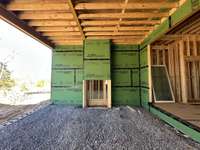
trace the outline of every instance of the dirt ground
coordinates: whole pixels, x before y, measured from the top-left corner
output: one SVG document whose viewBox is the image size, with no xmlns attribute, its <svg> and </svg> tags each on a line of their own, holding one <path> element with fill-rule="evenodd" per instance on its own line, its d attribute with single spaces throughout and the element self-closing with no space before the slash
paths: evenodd
<svg viewBox="0 0 200 150">
<path fill-rule="evenodd" d="M 181 134 L 176 132 L 175 130 L 141 108 L 135 108 L 131 109 L 128 107 L 123 107 L 108 109 L 86 109 L 56 105 L 50 105 L 12 124 L 0 129 L 0 150 L 20 150 L 24 149 L 29 150 L 80 150 L 121 150 L 125 149 L 136 150 L 149 150 L 153 149 L 160 150 L 191 150 L 200 149 L 200 144 L 197 143 L 188 138 L 183 137 Z"/>
<path fill-rule="evenodd" d="M 30 105 L 12 105 L 0 104 L 0 124 L 4 122 L 9 121 L 11 119 L 24 114 L 31 112 L 35 109 L 36 109 L 41 106 L 46 105 L 47 105 L 52 102 L 48 101 L 43 101 L 43 102 L 36 104 L 32 105 L 34 104 Z"/>
</svg>

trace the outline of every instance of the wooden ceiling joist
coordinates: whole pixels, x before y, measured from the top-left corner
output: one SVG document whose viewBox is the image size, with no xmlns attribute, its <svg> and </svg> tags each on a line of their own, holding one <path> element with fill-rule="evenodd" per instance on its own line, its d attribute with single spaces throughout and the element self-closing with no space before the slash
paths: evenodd
<svg viewBox="0 0 200 150">
<path fill-rule="evenodd" d="M 167 0 L 149 0 L 151 1 L 127 0 L 108 1 L 102 0 L 34 0 L 5 0 L 9 2 L 1 4 L 8 10 L 16 15 L 20 19 L 26 21 L 28 26 L 35 31 L 51 40 L 53 43 L 62 45 L 75 44 L 80 45 L 82 40 L 86 37 L 88 39 L 92 39 L 96 38 L 103 39 L 110 39 L 117 44 L 121 43 L 126 44 L 135 44 L 141 42 L 150 32 L 154 30 L 156 25 L 158 25 L 176 9 L 180 6 L 180 0 L 171 1 Z"/>
<path fill-rule="evenodd" d="M 45 2 L 42 0 L 41 1 L 36 3 L 37 2 L 30 2 L 33 0 L 27 0 L 27 2 L 19 2 L 19 4 L 16 0 L 16 2 L 11 2 L 11 3 L 7 5 L 7 9 L 9 10 L 16 11 L 24 11 L 39 10 L 37 11 L 42 10 L 40 11 L 45 10 L 69 10 L 69 4 L 68 6 L 67 2 L 63 3 L 59 3 L 58 4 L 59 0 L 58 1 L 57 3 L 53 2 L 49 1 L 51 0 Z"/>
<path fill-rule="evenodd" d="M 85 34 L 86 36 L 103 35 L 101 36 L 106 35 L 117 35 L 121 36 L 132 35 L 142 35 L 140 36 L 148 34 L 148 32 L 86 32 Z"/>
<path fill-rule="evenodd" d="M 72 13 L 59 12 L 55 11 L 57 12 L 41 12 L 35 11 L 37 12 L 33 11 L 33 12 L 31 11 L 29 12 L 24 12 L 20 14 L 19 13 L 19 18 L 24 20 L 28 20 L 27 19 L 29 20 L 33 19 L 31 20 L 42 19 L 47 19 L 49 20 L 52 19 L 50 20 L 59 19 L 72 20 L 74 18 L 72 14 Z"/>
<path fill-rule="evenodd" d="M 134 36 L 88 36 L 87 39 L 143 39 L 144 37 L 145 36 L 136 35 Z"/>
<path fill-rule="evenodd" d="M 156 13 L 150 12 L 152 13 L 146 12 L 135 12 L 133 13 L 124 13 L 126 14 L 118 13 L 95 13 L 81 14 L 77 17 L 80 19 L 90 19 L 109 18 L 109 19 L 116 18 L 147 18 L 151 17 L 152 18 L 156 18 L 167 17 L 168 15 L 168 13 Z"/>
<path fill-rule="evenodd" d="M 0 18 L 17 28 L 28 35 L 45 45 L 51 48 L 54 48 L 54 44 L 45 37 L 40 34 L 40 33 L 35 31 L 32 27 L 29 27 L 26 23 L 19 19 L 12 13 L 7 10 L 1 6 L 0 7 Z"/>
<path fill-rule="evenodd" d="M 158 24 L 161 22 L 158 20 L 143 20 L 127 21 L 124 20 L 120 22 L 120 25 L 153 25 Z M 109 20 L 107 21 L 82 21 L 81 26 L 110 26 L 115 25 L 119 22 L 118 20 L 114 21 L 109 21 Z"/>
<path fill-rule="evenodd" d="M 174 2 L 150 2 L 146 1 L 148 2 L 134 2 L 128 3 L 128 5 L 123 4 L 125 3 L 108 3 L 110 2 L 102 3 L 80 3 L 75 6 L 75 9 L 78 10 L 95 10 L 104 9 L 102 10 L 111 9 L 124 9 L 122 8 L 131 9 L 159 9 L 166 8 L 164 9 L 178 7 L 178 3 Z"/>
<path fill-rule="evenodd" d="M 69 27 L 73 26 L 77 26 L 77 22 L 76 21 L 62 20 L 32 20 L 31 22 L 30 20 L 28 24 L 31 26 L 44 26 L 48 27 L 57 26 L 71 26 Z"/>
<path fill-rule="evenodd" d="M 46 36 L 74 36 L 72 35 L 77 36 L 79 35 L 80 37 L 81 33 L 79 32 L 43 32 L 43 35 Z"/>
<path fill-rule="evenodd" d="M 85 27 L 84 26 L 83 31 L 112 31 L 116 30 L 121 31 L 146 31 L 151 30 L 154 28 L 152 27 L 145 27 L 141 26 L 135 27 L 119 27 L 119 28 L 115 26 L 113 27 Z"/>
<path fill-rule="evenodd" d="M 77 15 L 72 2 L 71 0 L 68 0 L 68 3 L 70 7 L 75 20 L 77 23 L 78 28 L 79 26 L 79 30 L 81 34 L 83 41 L 85 39 L 85 35 L 84 34 L 81 26 Z"/>
<path fill-rule="evenodd" d="M 52 32 L 50 31 L 64 31 L 62 32 L 67 31 L 79 31 L 79 28 L 77 27 L 71 27 L 65 26 L 67 27 L 62 26 L 64 27 L 58 26 L 54 26 L 52 27 L 37 27 L 36 30 L 40 32 L 48 31 Z"/>
</svg>

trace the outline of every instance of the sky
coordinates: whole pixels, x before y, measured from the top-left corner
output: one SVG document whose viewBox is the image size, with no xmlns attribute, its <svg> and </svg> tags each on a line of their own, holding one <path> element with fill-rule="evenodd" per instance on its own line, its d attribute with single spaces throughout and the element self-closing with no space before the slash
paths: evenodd
<svg viewBox="0 0 200 150">
<path fill-rule="evenodd" d="M 4 21 L 0 19 L 0 62 L 8 62 L 7 64 L 8 68 L 12 73 L 13 77 L 17 79 L 28 79 L 32 81 L 41 80 L 41 79 L 45 79 L 50 81 L 51 75 L 51 49 L 32 38 L 26 34 L 17 29 Z"/>
</svg>

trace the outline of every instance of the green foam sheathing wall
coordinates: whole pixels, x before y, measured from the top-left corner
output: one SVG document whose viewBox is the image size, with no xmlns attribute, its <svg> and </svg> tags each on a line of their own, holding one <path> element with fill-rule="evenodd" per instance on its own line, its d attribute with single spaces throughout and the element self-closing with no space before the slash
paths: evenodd
<svg viewBox="0 0 200 150">
<path fill-rule="evenodd" d="M 112 45 L 111 48 L 111 57 L 112 77 L 112 101 L 113 105 L 124 105 L 139 106 L 140 104 L 140 100 L 139 89 L 140 91 L 139 82 L 139 46 L 137 45 Z"/>
<path fill-rule="evenodd" d="M 82 88 L 73 88 L 57 87 L 53 87 L 52 89 L 52 93 L 51 98 L 55 104 L 60 104 L 77 105 L 82 105 L 82 90 L 83 92 Z"/>
<path fill-rule="evenodd" d="M 132 80 L 132 86 L 140 86 L 139 79 L 139 69 L 133 69 L 131 70 Z"/>
<path fill-rule="evenodd" d="M 143 48 L 140 52 L 140 67 L 143 67 L 148 65 L 148 60 L 147 51 L 147 47 Z"/>
<path fill-rule="evenodd" d="M 52 73 L 52 86 L 74 86 L 74 70 L 53 70 Z"/>
<path fill-rule="evenodd" d="M 116 52 L 112 52 L 112 67 L 115 68 L 138 68 L 139 66 L 139 53 L 136 51 L 123 51 L 125 52 L 119 51 L 114 51 Z"/>
<path fill-rule="evenodd" d="M 112 73 L 112 86 L 131 86 L 131 70 L 126 70 L 122 69 L 124 70 L 113 70 Z"/>
<path fill-rule="evenodd" d="M 158 26 L 157 27 L 157 28 L 150 33 L 147 38 L 145 38 L 141 45 L 141 49 L 142 48 L 154 41 L 162 35 L 169 30 L 170 26 L 170 24 L 169 19 L 167 19 Z"/>
<path fill-rule="evenodd" d="M 141 87 L 140 91 L 141 89 L 141 103 L 144 108 L 148 109 L 149 95 L 149 90 L 150 89 L 146 88 Z"/>
<path fill-rule="evenodd" d="M 161 119 L 169 124 L 174 127 L 178 129 L 178 130 L 192 138 L 194 140 L 198 142 L 200 142 L 200 132 L 199 132 L 184 124 L 175 119 L 170 116 L 169 116 L 162 112 L 151 106 L 149 107 L 149 111 L 157 116 Z"/>
<path fill-rule="evenodd" d="M 139 87 L 113 87 L 112 90 L 112 104 L 115 105 L 123 105 L 138 106 L 140 105 L 139 91 Z"/>
<path fill-rule="evenodd" d="M 128 51 L 126 50 L 131 51 L 138 51 L 139 47 L 139 45 L 111 45 L 112 52 L 113 51 Z"/>
<path fill-rule="evenodd" d="M 67 51 L 73 51 L 71 52 L 78 51 L 83 51 L 83 46 L 81 45 L 70 45 L 66 46 L 61 45 L 57 46 L 55 46 L 57 47 L 53 50 L 57 52 L 61 52 L 64 51 L 62 52 Z"/>
<path fill-rule="evenodd" d="M 110 58 L 110 40 L 91 40 L 87 39 L 89 40 L 85 40 L 84 44 L 84 80 L 109 80 L 111 79 L 111 75 Z"/>
<path fill-rule="evenodd" d="M 110 70 L 110 60 L 84 60 L 84 80 L 107 80 L 111 79 Z"/>
<path fill-rule="evenodd" d="M 192 5 L 191 1 L 192 2 L 191 0 L 187 0 L 179 9 L 176 9 L 178 10 L 174 12 L 171 16 L 171 25 L 174 25 L 181 21 L 192 13 Z"/>
<path fill-rule="evenodd" d="M 141 73 L 140 72 L 141 77 L 140 75 L 141 85 L 143 87 L 149 87 L 148 83 L 149 85 L 148 80 L 148 67 L 144 67 L 146 68 L 142 68 L 140 69 Z"/>
<path fill-rule="evenodd" d="M 53 53 L 52 74 L 52 83 L 51 96 L 51 100 L 56 104 L 78 105 L 82 105 L 82 95 L 83 65 L 83 46 L 76 45 L 76 46 L 71 45 L 69 46 L 58 46 L 54 49 Z"/>
<path fill-rule="evenodd" d="M 54 52 L 53 55 L 53 68 L 82 68 L 83 66 L 83 52 Z"/>
<path fill-rule="evenodd" d="M 85 40 L 84 51 L 84 58 L 87 59 L 110 59 L 110 41 L 108 40 Z"/>
<path fill-rule="evenodd" d="M 78 86 L 82 86 L 83 82 L 83 70 L 81 69 L 76 69 L 75 72 L 75 86 L 77 87 Z"/>
</svg>

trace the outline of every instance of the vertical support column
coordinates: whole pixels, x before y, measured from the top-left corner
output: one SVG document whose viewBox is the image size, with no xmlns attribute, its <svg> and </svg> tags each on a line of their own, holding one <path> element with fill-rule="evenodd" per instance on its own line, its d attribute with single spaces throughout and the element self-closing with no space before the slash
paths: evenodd
<svg viewBox="0 0 200 150">
<path fill-rule="evenodd" d="M 151 47 L 149 44 L 147 47 L 147 52 L 148 66 L 148 77 L 149 91 L 149 102 L 152 102 L 152 85 L 151 70 Z"/>
<path fill-rule="evenodd" d="M 86 82 L 87 81 L 83 80 L 83 107 L 84 109 L 87 105 L 87 101 L 86 90 L 87 89 L 86 86 Z"/>
<path fill-rule="evenodd" d="M 182 101 L 183 103 L 187 103 L 188 99 L 187 90 L 187 86 L 186 71 L 185 65 L 184 54 L 184 43 L 182 39 L 179 43 L 179 48 L 180 64 L 180 71 L 181 81 Z"/>
<path fill-rule="evenodd" d="M 110 108 L 111 108 L 112 105 L 111 100 L 111 80 L 108 80 L 108 103 L 107 107 Z"/>
</svg>

